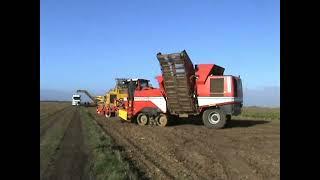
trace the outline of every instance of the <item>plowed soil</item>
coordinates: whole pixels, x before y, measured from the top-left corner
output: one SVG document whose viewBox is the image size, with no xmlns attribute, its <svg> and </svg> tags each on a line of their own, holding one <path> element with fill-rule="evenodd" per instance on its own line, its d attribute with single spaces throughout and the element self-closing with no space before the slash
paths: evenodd
<svg viewBox="0 0 320 180">
<path fill-rule="evenodd" d="M 40 178 L 43 179 L 57 180 L 82 179 L 87 179 L 87 173 L 84 171 L 88 156 L 85 150 L 84 144 L 83 142 L 82 125 L 79 114 L 79 108 L 70 106 L 56 113 L 44 120 L 45 124 L 40 127 L 40 142 L 45 135 L 47 130 L 53 127 L 57 128 L 62 127 L 64 122 L 68 123 L 67 127 L 59 144 L 49 163 L 41 165 L 40 171 L 44 171 L 43 172 Z M 61 123 L 61 126 L 58 125 Z"/>
<path fill-rule="evenodd" d="M 116 118 L 112 118 L 106 119 L 105 117 L 96 115 L 95 109 L 91 107 L 90 111 L 98 123 L 108 135 L 112 137 L 117 145 L 123 147 L 124 153 L 131 162 L 140 170 L 144 172 L 143 178 L 160 179 L 174 179 L 178 178 L 185 179 L 280 179 L 280 125 L 279 121 L 248 120 L 231 120 L 226 128 L 218 130 L 208 129 L 199 123 L 199 120 L 188 119 L 180 121 L 167 127 L 152 127 L 150 126 L 142 127 L 132 123 L 123 122 Z"/>
<path fill-rule="evenodd" d="M 107 119 L 103 116 L 98 116 L 95 111 L 95 108 L 89 108 L 91 114 L 93 118 L 104 131 L 108 135 L 114 140 L 115 146 L 130 163 L 133 169 L 139 172 L 140 179 L 261 179 L 280 179 L 280 121 L 250 120 L 241 120 L 235 119 L 231 120 L 226 128 L 217 130 L 205 128 L 199 120 L 193 119 L 180 120 L 173 124 L 167 127 L 149 126 L 142 127 L 132 123 L 120 121 L 118 118 L 111 118 Z M 58 109 L 53 109 L 40 119 L 40 158 L 40 179 L 88 179 L 88 175 L 85 171 L 85 167 L 88 161 L 88 153 L 84 144 L 83 130 L 83 126 L 78 108 L 71 106 Z M 55 140 L 56 149 L 46 148 Z M 58 141 L 53 137 L 61 137 Z"/>
</svg>

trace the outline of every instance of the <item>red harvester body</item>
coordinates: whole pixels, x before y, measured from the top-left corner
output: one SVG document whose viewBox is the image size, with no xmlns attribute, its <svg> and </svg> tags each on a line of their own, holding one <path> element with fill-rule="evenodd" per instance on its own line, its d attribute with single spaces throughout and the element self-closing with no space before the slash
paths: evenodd
<svg viewBox="0 0 320 180">
<path fill-rule="evenodd" d="M 241 78 L 229 75 L 224 75 L 224 68 L 214 64 L 203 64 L 193 65 L 185 50 L 180 53 L 166 54 L 157 53 L 157 57 L 161 67 L 162 75 L 156 77 L 159 84 L 159 88 L 155 88 L 149 87 L 148 83 L 143 86 L 140 84 L 131 84 L 128 80 L 128 98 L 125 102 L 125 108 L 119 110 L 119 115 L 122 119 L 129 120 L 135 119 L 139 125 L 145 125 L 149 123 L 154 123 L 161 126 L 166 126 L 168 122 L 169 117 L 178 117 L 201 116 L 205 126 L 211 128 L 221 128 L 225 126 L 227 121 L 231 116 L 240 114 L 243 101 Z"/>
</svg>

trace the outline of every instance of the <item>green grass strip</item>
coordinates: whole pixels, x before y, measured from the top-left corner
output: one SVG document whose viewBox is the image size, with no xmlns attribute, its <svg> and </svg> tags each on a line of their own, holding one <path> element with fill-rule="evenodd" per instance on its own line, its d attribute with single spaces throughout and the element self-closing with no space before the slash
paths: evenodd
<svg viewBox="0 0 320 180">
<path fill-rule="evenodd" d="M 122 158 L 120 151 L 113 147 L 113 143 L 110 137 L 105 134 L 102 130 L 96 123 L 89 111 L 85 108 L 81 108 L 81 118 L 83 126 L 83 130 L 85 143 L 90 153 L 89 164 L 88 162 L 87 170 L 89 174 L 90 179 L 95 179 L 99 180 L 106 179 L 115 180 L 120 179 L 118 180 L 129 179 L 138 179 L 137 173 L 133 172 L 130 168 L 129 163 Z"/>
<path fill-rule="evenodd" d="M 239 116 L 235 116 L 235 118 L 246 119 L 251 119 L 268 120 L 280 120 L 280 108 L 272 108 L 254 107 L 244 107 L 242 108 L 242 112 Z"/>
</svg>

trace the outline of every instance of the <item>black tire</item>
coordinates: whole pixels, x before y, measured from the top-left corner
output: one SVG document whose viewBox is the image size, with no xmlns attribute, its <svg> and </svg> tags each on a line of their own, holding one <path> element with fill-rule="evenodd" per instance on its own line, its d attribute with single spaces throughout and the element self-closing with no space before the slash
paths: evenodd
<svg viewBox="0 0 320 180">
<path fill-rule="evenodd" d="M 216 109 L 208 109 L 204 111 L 202 117 L 203 124 L 208 128 L 219 129 L 224 128 L 226 124 L 226 119 L 227 119 L 225 114 L 222 110 Z"/>
<path fill-rule="evenodd" d="M 164 127 L 168 125 L 168 119 L 166 115 L 164 114 L 160 114 L 160 115 L 156 117 L 156 121 L 158 126 Z"/>
<path fill-rule="evenodd" d="M 149 119 L 147 115 L 142 113 L 140 113 L 137 117 L 136 121 L 138 125 L 143 126 L 147 125 L 149 121 Z"/>
</svg>

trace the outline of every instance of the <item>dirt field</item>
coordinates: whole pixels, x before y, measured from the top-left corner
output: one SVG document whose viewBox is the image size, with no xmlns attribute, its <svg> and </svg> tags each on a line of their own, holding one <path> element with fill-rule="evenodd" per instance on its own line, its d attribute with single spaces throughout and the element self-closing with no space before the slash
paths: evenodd
<svg viewBox="0 0 320 180">
<path fill-rule="evenodd" d="M 73 107 L 69 104 L 61 104 L 60 108 L 58 103 L 52 102 L 50 103 L 41 103 L 39 104 L 45 107 L 40 108 L 40 179 L 60 180 L 79 179 L 129 179 L 137 179 L 135 172 L 131 170 L 128 162 L 122 159 L 120 152 L 113 143 L 110 137 L 105 135 L 102 129 L 97 125 L 96 121 L 89 116 L 86 108 L 82 107 Z"/>
<path fill-rule="evenodd" d="M 112 138 L 116 148 L 132 166 L 131 168 L 139 172 L 139 179 L 280 179 L 280 121 L 250 120 L 231 120 L 227 128 L 219 130 L 207 129 L 202 125 L 191 120 L 185 120 L 165 128 L 157 127 L 141 127 L 130 123 L 122 122 L 114 118 L 107 120 L 105 117 L 96 115 L 95 108 L 88 108 L 92 118 L 97 122 L 107 135 Z M 59 109 L 56 103 L 50 105 L 55 108 L 47 108 L 45 117 L 44 110 L 40 115 L 40 179 L 88 179 L 88 174 L 85 167 L 88 163 L 88 159 L 90 153 L 84 143 L 84 132 L 85 126 L 79 112 L 82 109 L 73 107 L 69 105 L 61 105 Z"/>
<path fill-rule="evenodd" d="M 53 160 L 49 165 L 46 170 L 44 175 L 44 179 L 88 179 L 84 178 L 86 174 L 84 173 L 84 169 L 88 154 L 85 153 L 85 148 L 83 144 L 83 139 L 81 130 L 82 130 L 78 109 L 74 108 L 68 112 L 73 114 L 73 115 L 70 121 L 63 137 L 57 149 L 58 149 Z"/>
<path fill-rule="evenodd" d="M 46 118 L 40 120 L 40 175 L 41 179 L 78 179 L 82 178 L 86 179 L 84 172 L 84 166 L 86 162 L 87 155 L 85 152 L 83 145 L 83 139 L 81 129 L 82 131 L 79 113 L 79 109 L 74 107 L 69 106 L 65 106 L 57 110 L 55 109 L 56 103 L 51 103 L 52 109 L 47 111 L 55 112 L 50 115 Z"/>
<path fill-rule="evenodd" d="M 159 127 L 140 127 L 134 124 L 124 122 L 123 123 L 116 119 L 107 120 L 103 117 L 95 115 L 95 109 L 90 110 L 106 133 L 110 135 L 118 145 L 122 146 L 129 159 L 136 163 L 134 164 L 144 171 L 146 178 L 174 179 L 178 178 L 185 179 L 280 179 L 280 125 L 279 121 L 249 120 L 232 120 L 226 129 L 216 130 L 208 129 L 201 125 L 192 123 L 192 120 L 186 120 L 172 126 L 163 128 Z"/>
</svg>

